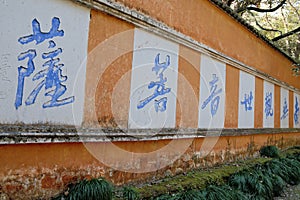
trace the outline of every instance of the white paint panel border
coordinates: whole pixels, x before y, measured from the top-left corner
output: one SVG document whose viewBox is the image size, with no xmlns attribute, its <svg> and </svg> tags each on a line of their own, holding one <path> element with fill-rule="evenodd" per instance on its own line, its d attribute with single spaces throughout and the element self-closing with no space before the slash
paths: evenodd
<svg viewBox="0 0 300 200">
<path fill-rule="evenodd" d="M 255 103 L 255 76 L 249 74 L 242 71 L 240 71 L 239 92 L 239 100 L 238 105 L 239 103 L 238 116 L 238 128 L 254 128 L 254 121 Z"/>
<path fill-rule="evenodd" d="M 178 80 L 178 61 L 179 45 L 156 35 L 137 28 L 134 30 L 134 46 L 131 77 L 130 100 L 130 105 L 128 123 L 128 127 L 131 129 L 170 128 L 175 128 L 176 120 L 177 78 Z M 146 104 L 142 108 L 138 108 L 139 102 L 145 102 L 146 99 L 154 95 L 155 90 L 171 90 L 163 95 L 159 95 Z M 153 69 L 155 61 L 158 58 L 158 64 L 167 63 L 168 58 L 170 58 L 170 64 L 164 71 L 159 68 L 159 76 Z M 150 88 L 147 87 L 152 83 L 160 80 L 160 74 L 166 80 L 164 88 L 157 86 Z M 156 102 L 162 100 L 166 100 L 165 105 L 165 110 L 156 110 L 155 107 Z"/>
<path fill-rule="evenodd" d="M 90 9 L 78 5 L 71 1 L 49 0 L 38 1 L 30 0 L 17 0 L 15 1 L 3 1 L 0 3 L 1 11 L 0 15 L 2 19 L 7 19 L 0 22 L 1 27 L 6 27 L 0 30 L 0 43 L 4 45 L 0 50 L 0 63 L 3 63 L 2 55 L 6 55 L 5 58 L 9 66 L 7 69 L 7 75 L 10 79 L 6 85 L 1 78 L 0 82 L 0 94 L 5 89 L 7 94 L 5 99 L 0 99 L 0 123 L 16 124 L 15 123 L 37 124 L 39 123 L 61 125 L 73 125 L 80 126 L 82 122 L 83 118 L 86 72 L 86 63 L 90 14 Z M 61 53 L 53 58 L 58 58 L 61 60 L 55 65 L 61 65 L 61 77 L 59 77 L 60 82 L 47 90 L 43 86 L 41 90 L 37 89 L 38 93 L 36 99 L 31 94 L 48 75 L 44 75 L 34 81 L 33 76 L 48 69 L 48 65 L 42 65 L 50 59 L 42 59 L 43 53 L 48 53 L 61 48 Z M 58 30 L 64 31 L 63 36 L 46 38 L 46 40 L 37 41 L 17 42 L 21 38 L 33 34 L 32 22 L 39 23 L 42 32 L 49 32 L 55 19 L 59 26 Z M 28 67 L 28 57 L 18 62 L 18 56 L 22 53 L 26 54 L 29 50 L 37 55 L 32 59 L 35 68 L 29 76 L 24 78 L 24 86 L 18 80 L 18 70 L 20 66 L 24 67 L 26 72 Z M 46 96 L 49 91 L 58 89 L 56 95 L 60 95 L 57 100 L 53 97 Z M 26 104 L 25 102 L 28 97 L 36 100 Z M 45 104 L 51 100 L 56 101 L 45 108 Z M 68 99 L 68 103 L 64 104 L 58 101 Z M 23 92 L 17 92 L 18 85 L 20 85 L 19 90 Z M 65 92 L 60 93 L 65 86 Z M 30 10 L 34 7 L 35 11 Z M 13 17 L 10 16 L 14 13 Z M 52 41 L 51 45 L 48 44 Z"/>
<path fill-rule="evenodd" d="M 296 128 L 300 128 L 300 94 L 298 94 L 294 92 L 293 99 L 294 97 L 293 112 L 293 127 Z"/>
<path fill-rule="evenodd" d="M 275 109 L 274 105 L 275 99 L 274 101 L 275 96 L 274 91 L 274 84 L 264 80 L 263 93 L 263 103 L 262 101 L 263 107 L 263 127 L 266 128 L 274 128 L 274 119 Z"/>
<path fill-rule="evenodd" d="M 289 91 L 286 89 L 281 87 L 280 92 L 280 127 L 283 128 L 289 128 L 289 112 L 293 112 L 289 110 L 289 103 L 290 105 L 289 98 Z M 286 106 L 288 110 L 287 114 L 286 112 Z"/>
<path fill-rule="evenodd" d="M 218 61 L 208 56 L 201 54 L 200 71 L 200 84 L 199 105 L 198 128 L 224 128 L 225 115 L 226 83 L 226 64 Z M 216 80 L 216 83 L 212 85 L 211 84 L 213 80 Z M 222 91 L 219 94 L 218 91 Z M 214 107 L 217 106 L 217 109 Z M 212 94 L 215 93 L 215 95 Z"/>
</svg>

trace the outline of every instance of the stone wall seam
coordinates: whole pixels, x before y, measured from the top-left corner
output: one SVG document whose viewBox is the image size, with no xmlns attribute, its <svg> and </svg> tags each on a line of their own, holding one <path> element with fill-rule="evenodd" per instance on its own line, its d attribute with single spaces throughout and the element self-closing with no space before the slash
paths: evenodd
<svg viewBox="0 0 300 200">
<path fill-rule="evenodd" d="M 70 133 L 55 133 L 51 132 L 47 133 L 17 132 L 2 132 L 0 136 L 0 144 L 24 144 L 47 143 L 56 143 L 89 142 L 107 142 L 130 141 L 134 142 L 139 141 L 156 141 L 160 140 L 181 139 L 192 139 L 208 137 L 231 136 L 245 136 L 249 135 L 270 134 L 295 133 L 299 133 L 300 129 L 294 128 L 259 128 L 241 129 L 235 128 L 233 129 L 197 129 L 189 130 L 181 129 L 183 130 L 173 129 L 163 130 L 154 136 L 149 137 L 148 130 L 140 130 L 125 132 L 120 132 L 110 131 L 109 134 L 105 134 L 105 132 L 89 131 L 89 132 L 86 131 Z"/>
</svg>

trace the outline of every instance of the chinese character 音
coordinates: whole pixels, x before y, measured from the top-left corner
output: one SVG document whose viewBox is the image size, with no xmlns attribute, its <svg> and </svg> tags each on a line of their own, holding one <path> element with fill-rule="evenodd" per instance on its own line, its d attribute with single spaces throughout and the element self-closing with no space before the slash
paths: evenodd
<svg viewBox="0 0 300 200">
<path fill-rule="evenodd" d="M 272 94 L 271 92 L 267 92 L 266 94 L 265 101 L 265 112 L 266 118 L 271 117 L 269 116 L 273 116 L 272 100 L 273 96 L 272 98 Z"/>
<path fill-rule="evenodd" d="M 220 100 L 220 96 L 218 95 L 222 92 L 222 88 L 221 88 L 217 90 L 218 86 L 217 82 L 218 84 L 219 79 L 216 74 L 212 74 L 212 79 L 209 83 L 210 89 L 210 94 L 206 100 L 203 103 L 201 107 L 201 109 L 205 109 L 205 108 L 210 102 L 210 107 L 211 115 L 213 116 L 217 113 L 219 105 Z"/>
<path fill-rule="evenodd" d="M 42 66 L 41 65 L 42 69 L 34 74 L 31 81 L 40 81 L 25 100 L 25 105 L 29 105 L 34 104 L 38 95 L 43 88 L 45 91 L 44 96 L 49 97 L 49 101 L 43 103 L 43 108 L 56 107 L 68 104 L 73 103 L 75 99 L 74 96 L 63 98 L 62 97 L 68 88 L 62 83 L 67 81 L 68 77 L 63 75 L 62 68 L 64 64 L 60 62 L 59 55 L 63 52 L 61 48 L 56 48 L 56 43 L 53 38 L 64 36 L 64 30 L 59 30 L 60 22 L 59 18 L 55 17 L 52 20 L 52 26 L 49 32 L 42 32 L 41 30 L 39 21 L 35 18 L 32 22 L 32 28 L 33 34 L 19 38 L 18 42 L 23 45 L 25 45 L 34 41 L 36 46 L 41 43 L 48 41 L 48 52 L 42 53 L 41 58 L 45 60 L 45 62 Z M 34 60 L 38 55 L 36 49 L 30 49 L 27 51 L 21 53 L 18 57 L 18 61 L 27 60 L 27 67 L 22 66 L 18 67 L 18 81 L 15 104 L 16 110 L 22 105 L 23 101 L 23 94 L 24 88 L 25 78 L 29 78 L 35 71 L 35 65 Z"/>
<path fill-rule="evenodd" d="M 244 95 L 244 99 L 245 100 L 241 101 L 241 105 L 244 105 L 245 109 L 245 111 L 251 111 L 253 109 L 252 105 L 253 95 L 251 90 L 250 93 L 251 94 L 246 94 Z"/>
<path fill-rule="evenodd" d="M 165 83 L 167 82 L 167 78 L 163 74 L 166 69 L 170 66 L 170 57 L 168 54 L 166 57 L 166 61 L 162 63 L 160 63 L 160 54 L 157 54 L 155 61 L 154 68 L 153 66 L 152 71 L 154 71 L 156 75 L 159 80 L 155 81 L 151 81 L 148 86 L 148 90 L 154 88 L 153 94 L 138 103 L 137 108 L 140 109 L 144 108 L 147 104 L 153 100 L 154 100 L 154 107 L 156 112 L 163 112 L 166 110 L 167 106 L 167 97 L 165 96 L 161 98 L 157 98 L 157 97 L 162 96 L 170 92 L 172 88 L 166 88 Z"/>
<path fill-rule="evenodd" d="M 283 112 L 281 118 L 282 121 L 283 119 L 287 118 L 288 114 L 288 110 L 289 112 L 286 98 L 284 98 Z"/>
<path fill-rule="evenodd" d="M 295 97 L 295 105 L 294 120 L 295 124 L 299 124 L 299 108 L 298 99 L 299 98 Z"/>
</svg>

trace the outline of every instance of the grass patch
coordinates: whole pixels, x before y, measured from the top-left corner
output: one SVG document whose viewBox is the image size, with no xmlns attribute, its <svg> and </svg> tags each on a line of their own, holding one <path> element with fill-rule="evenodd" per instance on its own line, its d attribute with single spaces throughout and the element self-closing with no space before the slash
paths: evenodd
<svg viewBox="0 0 300 200">
<path fill-rule="evenodd" d="M 224 164 L 224 165 L 207 169 L 200 169 L 191 171 L 186 174 L 164 179 L 152 185 L 145 185 L 138 187 L 123 187 L 115 190 L 112 185 L 103 178 L 87 180 L 83 180 L 75 184 L 69 186 L 65 192 L 52 199 L 75 199 L 86 200 L 84 199 L 95 200 L 110 200 L 115 199 L 136 200 L 140 199 L 161 200 L 226 200 L 233 199 L 244 200 L 248 199 L 252 200 L 271 199 L 275 196 L 279 196 L 287 184 L 295 185 L 300 183 L 300 148 L 299 146 L 279 152 L 272 147 L 262 148 L 260 153 L 264 156 L 269 156 L 244 161 L 233 164 Z"/>
<path fill-rule="evenodd" d="M 279 150 L 276 146 L 272 146 L 272 145 L 270 146 L 263 146 L 260 150 L 260 152 L 259 150 L 261 156 L 269 157 L 272 158 L 278 158 L 279 156 Z"/>
<path fill-rule="evenodd" d="M 60 195 L 52 199 L 59 200 L 108 200 L 112 200 L 113 196 L 113 188 L 111 184 L 105 180 L 101 178 L 97 179 L 86 180 L 83 180 L 69 186 L 67 191 Z"/>
<path fill-rule="evenodd" d="M 236 163 L 238 164 L 224 165 L 219 167 L 215 167 L 205 170 L 201 169 L 197 170 L 193 170 L 185 175 L 180 175 L 170 178 L 165 179 L 162 181 L 153 185 L 146 185 L 137 189 L 137 190 L 143 198 L 150 198 L 154 196 L 158 196 L 164 194 L 168 194 L 177 193 L 181 191 L 192 189 L 203 189 L 210 185 L 216 184 L 219 185 L 224 184 L 231 175 L 237 172 L 253 167 L 257 164 L 262 164 L 271 160 L 271 158 L 259 158 L 253 159 Z"/>
<path fill-rule="evenodd" d="M 283 152 L 279 152 L 277 148 L 268 147 L 260 150 L 263 152 L 268 152 L 269 157 L 263 157 L 246 161 L 231 165 L 224 165 L 219 167 L 215 167 L 205 170 L 201 169 L 192 171 L 184 175 L 180 175 L 170 178 L 165 179 L 162 181 L 152 185 L 146 185 L 137 189 L 143 199 L 182 199 L 204 199 L 218 199 L 271 199 L 275 196 L 279 196 L 287 184 L 287 183 L 292 185 L 300 183 L 300 147 L 294 147 Z M 188 198 L 184 198 L 188 195 L 192 195 Z M 267 154 L 261 153 L 265 156 Z"/>
<path fill-rule="evenodd" d="M 138 200 L 140 198 L 139 194 L 136 190 L 135 188 L 131 187 L 123 187 L 122 191 L 122 195 L 124 200 Z"/>
</svg>

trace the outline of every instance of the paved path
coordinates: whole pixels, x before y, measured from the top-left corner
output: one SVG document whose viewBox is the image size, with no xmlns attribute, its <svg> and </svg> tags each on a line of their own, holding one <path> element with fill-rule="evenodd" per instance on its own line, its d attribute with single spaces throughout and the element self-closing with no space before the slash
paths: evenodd
<svg viewBox="0 0 300 200">
<path fill-rule="evenodd" d="M 293 186 L 291 186 L 285 189 L 284 194 L 283 193 L 282 197 L 277 197 L 273 199 L 276 200 L 300 200 L 300 183 L 299 185 Z"/>
</svg>

